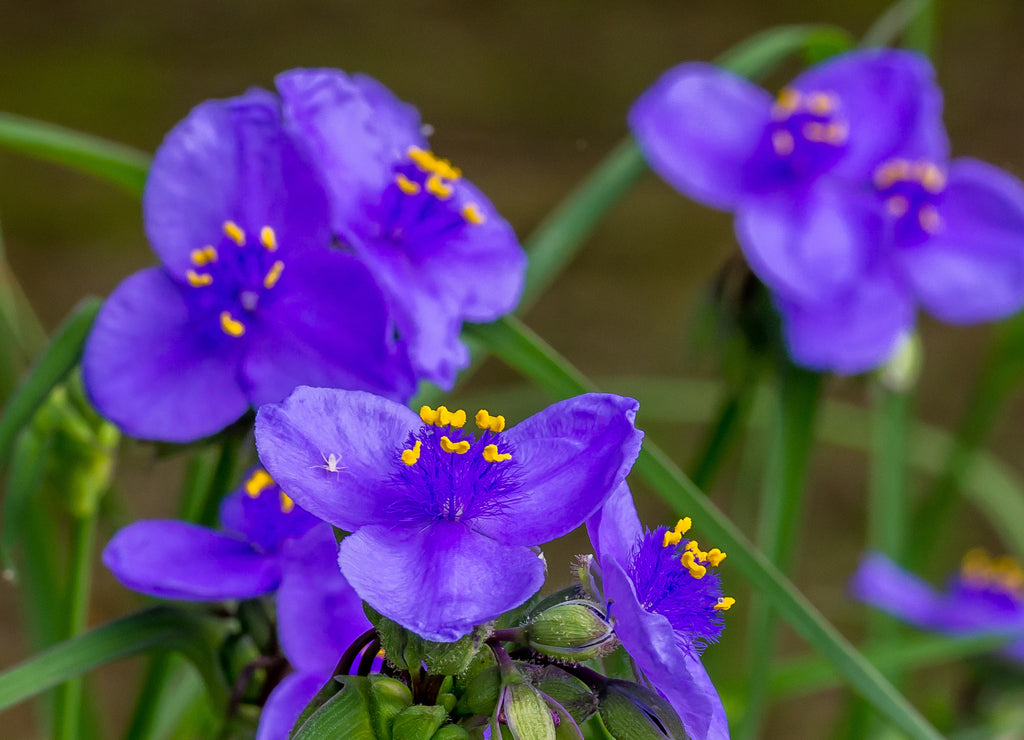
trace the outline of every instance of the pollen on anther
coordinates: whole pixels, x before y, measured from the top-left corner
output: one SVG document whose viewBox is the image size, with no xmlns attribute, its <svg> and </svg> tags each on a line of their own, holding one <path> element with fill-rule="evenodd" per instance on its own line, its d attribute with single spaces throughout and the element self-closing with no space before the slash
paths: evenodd
<svg viewBox="0 0 1024 740">
<path fill-rule="evenodd" d="M 207 246 L 202 249 L 193 249 L 190 254 L 191 260 L 196 266 L 203 266 L 217 261 L 218 257 L 218 252 L 213 246 Z"/>
<path fill-rule="evenodd" d="M 943 223 L 940 215 L 936 207 L 929 204 L 921 207 L 918 213 L 918 220 L 922 229 L 927 233 L 934 234 L 942 230 Z"/>
<path fill-rule="evenodd" d="M 438 417 L 438 412 L 426 405 L 422 405 L 419 411 L 419 415 L 422 421 L 426 424 L 431 425 L 435 424 Z"/>
<path fill-rule="evenodd" d="M 274 481 L 267 471 L 261 468 L 257 468 L 245 482 L 244 487 L 247 496 L 251 498 L 258 498 L 261 493 L 266 489 L 274 485 Z"/>
<path fill-rule="evenodd" d="M 284 268 L 284 263 L 278 259 L 272 265 L 270 269 L 264 278 L 263 284 L 266 289 L 271 289 L 277 284 Z"/>
<path fill-rule="evenodd" d="M 717 548 L 714 548 L 708 551 L 706 560 L 713 566 L 718 567 L 728 554 Z"/>
<path fill-rule="evenodd" d="M 688 550 L 683 553 L 680 561 L 683 566 L 688 570 L 691 576 L 698 580 L 703 578 L 706 574 L 707 568 L 697 563 L 694 553 Z"/>
<path fill-rule="evenodd" d="M 795 144 L 793 137 L 788 131 L 777 131 L 772 134 L 772 146 L 777 155 L 782 156 L 787 156 L 793 152 Z"/>
<path fill-rule="evenodd" d="M 198 273 L 193 270 L 188 270 L 186 274 L 186 278 L 190 286 L 198 288 L 208 286 L 213 283 L 213 276 L 207 273 Z"/>
<path fill-rule="evenodd" d="M 239 246 L 244 246 L 246 242 L 244 231 L 234 222 L 229 220 L 224 222 L 223 227 L 224 234 L 227 236 Z"/>
<path fill-rule="evenodd" d="M 412 466 L 419 461 L 422 443 L 421 441 L 417 440 L 414 446 L 410 449 L 405 449 L 401 454 L 401 458 L 403 463 L 408 466 Z"/>
<path fill-rule="evenodd" d="M 482 455 L 485 460 L 492 463 L 505 461 L 511 459 L 512 455 L 508 453 L 500 453 L 496 444 L 490 444 L 485 446 Z"/>
<path fill-rule="evenodd" d="M 449 198 L 454 193 L 454 188 L 445 182 L 439 174 L 434 173 L 427 179 L 426 186 L 427 191 L 436 197 L 442 200 Z"/>
<path fill-rule="evenodd" d="M 681 535 L 671 530 L 667 530 L 664 534 L 662 544 L 662 548 L 668 547 L 671 545 L 677 545 L 681 540 Z"/>
<path fill-rule="evenodd" d="M 402 192 L 408 195 L 416 195 L 422 190 L 419 184 L 411 180 L 399 172 L 394 179 L 396 184 Z"/>
<path fill-rule="evenodd" d="M 442 450 L 448 453 L 452 453 L 461 455 L 467 453 L 471 446 L 469 441 L 465 440 L 454 443 L 446 436 L 442 436 L 439 441 L 440 446 Z"/>
<path fill-rule="evenodd" d="M 485 222 L 485 217 L 479 208 L 476 203 L 467 203 L 462 209 L 462 215 L 466 221 L 475 225 L 479 225 Z"/>
<path fill-rule="evenodd" d="M 905 196 L 899 195 L 894 195 L 885 200 L 885 205 L 886 211 L 893 217 L 898 218 L 906 214 L 909 209 L 909 201 Z"/>
<path fill-rule="evenodd" d="M 287 514 L 291 512 L 295 507 L 294 501 L 285 493 L 281 490 L 280 495 L 280 508 L 282 513 Z"/>
<path fill-rule="evenodd" d="M 239 337 L 245 333 L 245 326 L 239 321 L 233 318 L 229 311 L 222 311 L 220 315 L 220 324 L 223 331 L 230 336 Z"/>
<path fill-rule="evenodd" d="M 728 611 L 736 602 L 735 598 L 731 597 L 719 597 L 716 604 L 713 608 L 716 610 L 724 611 Z"/>
<path fill-rule="evenodd" d="M 275 232 L 273 228 L 269 226 L 265 226 L 261 229 L 260 236 L 260 241 L 264 248 L 272 252 L 277 250 L 278 246 Z"/>
<path fill-rule="evenodd" d="M 480 409 L 474 418 L 478 428 L 485 430 L 489 430 L 495 433 L 503 432 L 505 425 L 505 419 L 502 415 L 492 416 L 484 409 Z"/>
</svg>

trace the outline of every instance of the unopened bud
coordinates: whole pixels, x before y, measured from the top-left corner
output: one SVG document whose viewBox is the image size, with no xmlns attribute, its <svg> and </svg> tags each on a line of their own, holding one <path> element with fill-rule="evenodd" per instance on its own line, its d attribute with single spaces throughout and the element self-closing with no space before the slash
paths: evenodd
<svg viewBox="0 0 1024 740">
<path fill-rule="evenodd" d="M 583 661 L 607 654 L 614 646 L 615 640 L 613 628 L 607 617 L 593 602 L 579 599 L 557 604 L 546 609 L 523 629 L 528 645 L 539 652 L 555 657 Z"/>
<path fill-rule="evenodd" d="M 888 360 L 878 371 L 878 377 L 881 384 L 886 388 L 894 392 L 901 393 L 907 392 L 913 388 L 920 374 L 923 363 L 923 347 L 919 336 L 916 332 L 903 335 L 899 340 L 893 353 Z"/>
<path fill-rule="evenodd" d="M 370 676 L 371 719 L 378 737 L 387 737 L 388 730 L 397 716 L 412 705 L 412 695 L 410 689 L 403 683 L 395 679 L 379 675 Z"/>
<path fill-rule="evenodd" d="M 462 695 L 457 705 L 457 711 L 461 714 L 487 716 L 493 714 L 495 706 L 498 701 L 501 690 L 501 678 L 498 666 L 492 666 L 481 671 L 469 681 L 465 685 Z"/>
<path fill-rule="evenodd" d="M 617 740 L 687 740 L 688 737 L 678 716 L 670 704 L 657 693 L 631 682 L 614 680 L 608 683 L 605 694 L 600 702 L 599 713 L 608 732 Z"/>
<path fill-rule="evenodd" d="M 458 725 L 449 724 L 442 727 L 432 736 L 431 740 L 469 740 L 470 736 L 468 732 Z"/>
<path fill-rule="evenodd" d="M 592 689 L 576 677 L 555 666 L 535 667 L 529 674 L 529 681 L 549 699 L 555 702 L 568 713 L 576 724 L 582 724 L 597 711 L 597 700 Z"/>
<path fill-rule="evenodd" d="M 541 694 L 529 684 L 524 682 L 507 684 L 503 689 L 498 706 L 498 721 L 506 724 L 514 740 L 557 740 L 556 736 L 555 715 Z"/>
<path fill-rule="evenodd" d="M 406 740 L 430 740 L 445 722 L 447 715 L 443 707 L 437 706 L 413 705 L 404 710 L 395 717 L 391 729 L 391 737 Z"/>
</svg>

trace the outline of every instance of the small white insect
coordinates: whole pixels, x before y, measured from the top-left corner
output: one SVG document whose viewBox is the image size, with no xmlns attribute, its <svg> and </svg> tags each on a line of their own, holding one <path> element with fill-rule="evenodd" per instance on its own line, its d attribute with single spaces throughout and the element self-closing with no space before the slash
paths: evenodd
<svg viewBox="0 0 1024 740">
<path fill-rule="evenodd" d="M 340 465 L 341 459 L 340 455 L 336 455 L 335 453 L 331 453 L 328 455 L 321 453 L 324 463 L 325 464 L 310 466 L 313 468 L 323 469 L 332 473 L 338 473 L 344 470 L 344 466 Z"/>
</svg>

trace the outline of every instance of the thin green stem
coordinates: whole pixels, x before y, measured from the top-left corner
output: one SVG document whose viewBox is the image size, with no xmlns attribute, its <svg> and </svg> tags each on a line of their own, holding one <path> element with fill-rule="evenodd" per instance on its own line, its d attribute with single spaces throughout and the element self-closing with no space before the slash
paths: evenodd
<svg viewBox="0 0 1024 740">
<path fill-rule="evenodd" d="M 232 485 L 237 474 L 238 460 L 243 438 L 230 430 L 221 436 L 217 461 L 201 504 L 198 523 L 208 526 L 215 526 L 221 500 Z"/>
<path fill-rule="evenodd" d="M 910 29 L 914 27 L 917 19 L 928 12 L 932 4 L 930 0 L 897 0 L 879 16 L 863 35 L 860 45 L 864 47 L 885 47 L 893 45 L 900 36 L 904 34 L 910 35 Z"/>
<path fill-rule="evenodd" d="M 710 489 L 721 467 L 745 426 L 753 405 L 757 388 L 756 381 L 752 379 L 738 387 L 730 388 L 722 399 L 713 424 L 691 466 L 691 480 L 700 488 L 706 491 Z"/>
<path fill-rule="evenodd" d="M 161 716 L 161 706 L 166 687 L 172 675 L 185 673 L 185 666 L 180 664 L 180 659 L 176 661 L 174 655 L 167 653 L 159 653 L 151 657 L 134 711 L 125 734 L 126 740 L 140 740 L 151 737 L 158 727 L 158 721 Z"/>
<path fill-rule="evenodd" d="M 759 527 L 759 545 L 764 555 L 784 573 L 788 570 L 795 551 L 803 505 L 803 495 L 813 439 L 823 377 L 788 364 L 782 370 L 775 428 L 765 478 Z M 760 597 L 752 603 L 748 643 L 751 654 L 749 694 L 745 714 L 737 735 L 740 739 L 757 737 L 767 698 L 768 676 L 774 651 L 778 617 L 769 603 Z"/>
</svg>

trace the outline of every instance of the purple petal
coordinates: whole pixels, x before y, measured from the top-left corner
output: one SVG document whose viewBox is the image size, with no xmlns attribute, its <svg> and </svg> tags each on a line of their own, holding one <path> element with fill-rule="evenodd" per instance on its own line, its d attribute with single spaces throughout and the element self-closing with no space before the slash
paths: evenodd
<svg viewBox="0 0 1024 740">
<path fill-rule="evenodd" d="M 121 283 L 104 303 L 84 349 L 83 378 L 89 397 L 99 411 L 133 437 L 179 442 L 190 441 L 216 432 L 244 413 L 250 404 L 236 378 L 240 360 L 240 345 L 224 334 L 203 329 L 204 321 L 196 319 L 181 287 L 161 269 L 151 268 L 135 274 Z M 209 326 L 216 327 L 216 319 L 208 320 Z"/>
<path fill-rule="evenodd" d="M 283 497 L 283 493 L 277 484 L 269 481 L 265 487 L 255 487 L 254 492 L 247 490 L 250 486 L 258 486 L 264 482 L 256 473 L 262 469 L 254 468 L 247 474 L 244 485 L 223 499 L 220 507 L 219 518 L 222 530 L 238 535 L 265 553 L 276 553 L 287 540 L 299 537 L 321 521 Z"/>
<path fill-rule="evenodd" d="M 653 169 L 674 187 L 689 197 L 716 208 L 729 209 L 749 193 L 749 163 L 758 147 L 770 114 L 771 98 L 767 92 L 738 76 L 709 64 L 687 63 L 669 70 L 637 100 L 629 114 L 629 125 Z"/>
<path fill-rule="evenodd" d="M 272 295 L 273 302 L 262 308 L 249 330 L 251 338 L 244 365 L 244 374 L 254 406 L 281 401 L 298 385 L 365 390 L 396 399 L 406 400 L 415 391 L 415 380 L 403 351 L 395 344 L 384 298 L 367 269 L 354 256 L 326 250 L 314 253 L 306 253 L 286 262 L 281 278 Z"/>
<path fill-rule="evenodd" d="M 269 696 L 261 713 L 255 740 L 285 740 L 307 704 L 311 701 L 321 688 L 330 678 L 330 674 L 296 672 L 285 677 Z"/>
<path fill-rule="evenodd" d="M 363 611 L 361 601 L 339 570 L 337 559 L 338 545 L 329 526 L 321 524 L 287 547 L 281 583 L 277 596 L 278 632 L 285 655 L 297 670 L 329 675 L 344 652 L 355 639 L 372 627 Z"/>
<path fill-rule="evenodd" d="M 380 613 L 429 640 L 451 642 L 470 632 L 475 625 L 486 622 L 523 603 L 542 586 L 545 568 L 544 559 L 527 547 L 502 545 L 456 522 L 440 521 L 431 526 L 416 530 L 373 526 L 365 527 L 342 541 L 339 552 L 340 567 L 360 597 Z"/>
<path fill-rule="evenodd" d="M 286 124 L 296 137 L 304 141 L 310 153 L 320 165 L 331 196 L 332 217 L 336 230 L 344 231 L 347 224 L 360 219 L 367 200 L 374 200 L 392 177 L 391 164 L 413 145 L 426 149 L 426 143 L 420 131 L 420 120 L 415 108 L 398 100 L 384 86 L 368 77 L 346 75 L 341 71 L 329 69 L 296 69 L 279 75 L 275 81 L 282 98 Z"/>
<path fill-rule="evenodd" d="M 213 601 L 250 598 L 271 592 L 276 588 L 280 579 L 280 565 L 275 557 L 262 554 L 243 540 L 196 525 L 174 520 L 151 520 L 138 522 L 122 529 L 114 536 L 103 551 L 103 562 L 123 584 L 135 591 L 162 598 L 191 601 Z"/>
<path fill-rule="evenodd" d="M 868 371 L 886 362 L 892 355 L 902 337 L 912 330 L 915 318 L 914 304 L 904 288 L 885 272 L 864 276 L 859 284 L 830 303 L 804 305 L 777 300 L 784 322 L 784 332 L 789 353 L 794 362 L 806 368 L 846 375 Z"/>
<path fill-rule="evenodd" d="M 951 163 L 948 186 L 939 210 L 943 223 L 941 232 L 921 244 L 900 249 L 897 257 L 918 298 L 929 312 L 949 323 L 966 324 L 1002 318 L 1019 311 L 1024 304 L 1024 187 L 1019 180 L 1003 170 L 976 160 L 960 159 Z"/>
<path fill-rule="evenodd" d="M 506 544 L 537 545 L 567 534 L 588 519 L 624 480 L 639 453 L 643 433 L 635 428 L 634 423 L 638 402 L 633 399 L 609 394 L 592 393 L 561 401 L 534 415 L 503 433 L 514 451 L 512 461 L 503 464 L 515 464 L 519 475 L 520 495 L 504 503 L 495 515 L 474 519 L 473 528 Z"/>
<path fill-rule="evenodd" d="M 948 156 L 948 143 L 942 123 L 942 96 L 934 78 L 934 69 L 925 57 L 913 52 L 887 49 L 871 49 L 844 54 L 807 71 L 795 79 L 791 86 L 800 91 L 833 93 L 838 97 L 842 117 L 846 119 L 849 131 L 846 152 L 832 172 L 858 180 L 869 178 L 876 167 L 885 160 L 895 156 L 941 162 Z"/>
<path fill-rule="evenodd" d="M 807 191 L 784 191 L 771 196 L 746 202 L 738 212 L 735 224 L 737 237 L 753 270 L 770 289 L 793 301 L 820 301 L 832 299 L 861 277 L 872 252 L 883 239 L 883 222 L 873 198 L 837 184 L 820 183 Z"/>
<path fill-rule="evenodd" d="M 942 615 L 946 610 L 944 597 L 920 579 L 901 568 L 887 557 L 879 553 L 870 553 L 863 558 L 850 584 L 854 598 L 878 608 L 915 626 L 933 629 L 943 629 L 946 625 Z"/>
<path fill-rule="evenodd" d="M 164 264 L 177 276 L 191 268 L 190 251 L 220 241 L 224 222 L 232 219 L 248 233 L 257 233 L 264 226 L 273 226 L 283 255 L 311 247 L 320 248 L 330 243 L 328 202 L 315 172 L 283 130 L 277 99 L 266 91 L 254 90 L 240 97 L 202 103 L 169 133 L 156 153 L 146 186 L 143 203 L 147 237 Z"/>
<path fill-rule="evenodd" d="M 606 592 L 617 635 L 638 668 L 656 689 L 668 700 L 679 715 L 689 737 L 725 740 L 729 737 L 725 714 L 716 690 L 697 656 L 681 648 L 671 624 L 665 617 L 645 611 L 637 599 L 632 583 L 618 561 L 611 559 L 603 565 Z"/>
<path fill-rule="evenodd" d="M 586 523 L 588 533 L 595 552 L 600 563 L 607 558 L 613 558 L 622 563 L 626 563 L 630 552 L 644 532 L 638 517 L 633 499 L 628 486 L 624 481 L 612 494 L 604 504 Z"/>
<path fill-rule="evenodd" d="M 418 416 L 402 405 L 365 392 L 299 387 L 283 403 L 263 405 L 257 414 L 255 433 L 260 459 L 270 474 L 300 507 L 348 532 L 365 525 L 387 521 L 387 508 L 393 500 L 388 487 L 396 456 L 400 454 L 410 432 L 423 425 Z M 339 460 L 336 473 L 328 469 L 331 454 Z"/>
</svg>

